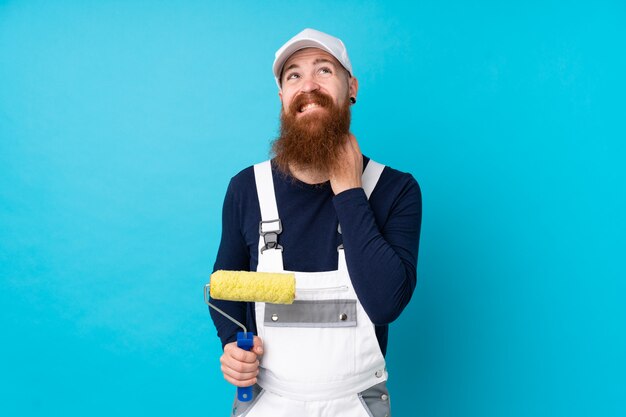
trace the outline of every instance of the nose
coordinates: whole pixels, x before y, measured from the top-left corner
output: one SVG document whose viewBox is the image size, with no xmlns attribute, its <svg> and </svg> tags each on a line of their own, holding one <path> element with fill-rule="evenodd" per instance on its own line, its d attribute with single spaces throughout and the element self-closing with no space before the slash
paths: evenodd
<svg viewBox="0 0 626 417">
<path fill-rule="evenodd" d="M 306 93 L 307 93 L 318 90 L 320 87 L 318 83 L 312 78 L 310 77 L 306 77 L 303 81 L 301 87 L 301 92 Z"/>
</svg>

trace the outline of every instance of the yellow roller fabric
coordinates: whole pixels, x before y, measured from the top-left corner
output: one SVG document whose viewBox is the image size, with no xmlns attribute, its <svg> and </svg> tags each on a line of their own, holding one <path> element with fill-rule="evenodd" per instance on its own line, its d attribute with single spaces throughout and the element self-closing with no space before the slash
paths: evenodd
<svg viewBox="0 0 626 417">
<path fill-rule="evenodd" d="M 228 271 L 220 270 L 215 272 L 211 275 L 210 288 L 210 294 L 212 298 L 225 300 L 253 302 L 265 302 L 279 304 L 292 304 L 295 297 L 295 275 L 292 273 L 273 273 L 241 271 Z"/>
</svg>

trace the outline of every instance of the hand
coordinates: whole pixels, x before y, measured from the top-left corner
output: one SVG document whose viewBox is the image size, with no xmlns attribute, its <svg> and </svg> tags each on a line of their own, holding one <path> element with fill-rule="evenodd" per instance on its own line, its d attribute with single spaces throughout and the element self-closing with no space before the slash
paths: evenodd
<svg viewBox="0 0 626 417">
<path fill-rule="evenodd" d="M 363 165 L 362 154 L 354 135 L 349 133 L 347 139 L 343 144 L 339 151 L 339 161 L 337 165 L 330 174 L 330 181 L 332 189 L 335 195 L 349 189 L 362 187 L 361 177 L 362 179 Z"/>
<path fill-rule="evenodd" d="M 253 346 L 249 352 L 238 347 L 235 341 L 224 346 L 224 352 L 220 358 L 221 368 L 224 378 L 233 385 L 240 387 L 246 387 L 254 385 L 257 381 L 256 377 L 258 374 L 259 362 L 259 358 L 263 353 L 263 343 L 261 338 L 254 336 L 253 342 Z"/>
</svg>

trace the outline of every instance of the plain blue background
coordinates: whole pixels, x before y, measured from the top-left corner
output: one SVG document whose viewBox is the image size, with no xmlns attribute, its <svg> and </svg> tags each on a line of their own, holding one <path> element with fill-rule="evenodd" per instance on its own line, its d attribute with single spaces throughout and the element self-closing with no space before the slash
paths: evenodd
<svg viewBox="0 0 626 417">
<path fill-rule="evenodd" d="M 426 1 L 404 2 L 314 1 L 273 3 L 188 1 L 0 1 L 0 414 L 4 416 L 228 415 L 234 390 L 222 379 L 218 362 L 221 349 L 202 297 L 219 242 L 221 204 L 229 178 L 239 170 L 268 156 L 268 144 L 277 134 L 279 102 L 271 70 L 274 51 L 299 30 L 310 26 L 339 36 L 347 44 L 360 87 L 352 128 L 365 154 L 414 175 L 422 186 L 424 205 L 418 288 L 404 315 L 391 327 L 388 361 L 394 416 L 626 416 L 625 197 L 626 4 L 620 1 L 504 2 Z"/>
</svg>

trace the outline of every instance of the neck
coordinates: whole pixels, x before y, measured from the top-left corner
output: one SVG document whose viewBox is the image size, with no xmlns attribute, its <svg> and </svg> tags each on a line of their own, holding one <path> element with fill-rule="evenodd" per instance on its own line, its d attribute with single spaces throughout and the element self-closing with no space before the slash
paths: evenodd
<svg viewBox="0 0 626 417">
<path fill-rule="evenodd" d="M 329 175 L 309 168 L 303 167 L 299 167 L 295 165 L 290 163 L 289 166 L 290 173 L 297 179 L 302 182 L 312 185 L 324 183 L 330 179 Z"/>
</svg>

